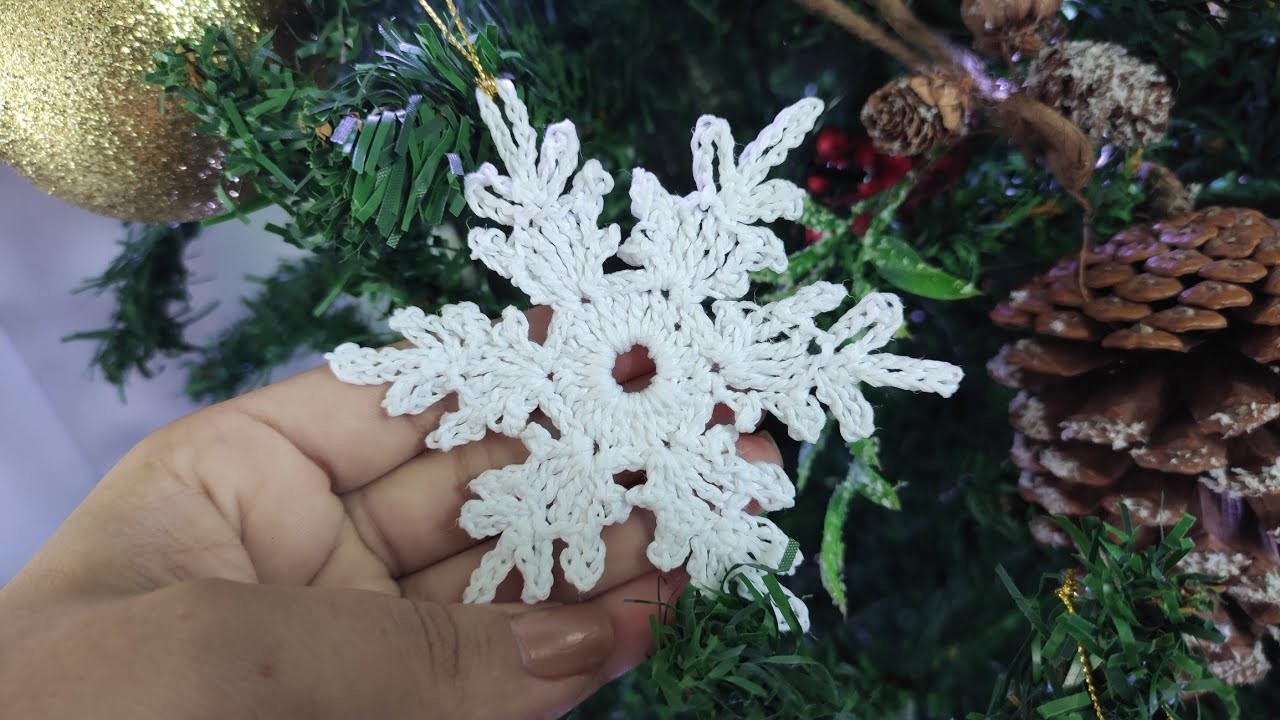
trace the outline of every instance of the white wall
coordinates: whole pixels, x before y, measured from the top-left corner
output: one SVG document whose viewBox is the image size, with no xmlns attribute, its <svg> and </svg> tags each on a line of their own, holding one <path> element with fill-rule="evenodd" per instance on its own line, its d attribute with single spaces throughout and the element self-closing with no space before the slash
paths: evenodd
<svg viewBox="0 0 1280 720">
<path fill-rule="evenodd" d="M 115 255 L 122 232 L 119 222 L 72 207 L 44 194 L 5 166 L 0 164 L 0 584 L 12 576 L 119 457 L 150 431 L 195 409 L 181 394 L 182 368 L 174 362 L 150 380 L 135 379 L 127 388 L 127 400 L 122 402 L 116 390 L 88 369 L 94 348 L 91 342 L 62 343 L 61 338 L 71 333 L 105 326 L 111 309 L 111 298 L 71 293 L 85 278 L 99 274 Z M 250 227 L 233 221 L 216 226 L 200 237 L 188 259 L 198 281 L 192 287 L 195 308 L 217 298 L 222 304 L 192 330 L 197 341 L 223 327 L 242 311 L 237 299 L 253 287 L 244 274 L 266 274 L 290 248 L 258 228 L 271 216 L 261 214 Z"/>
</svg>

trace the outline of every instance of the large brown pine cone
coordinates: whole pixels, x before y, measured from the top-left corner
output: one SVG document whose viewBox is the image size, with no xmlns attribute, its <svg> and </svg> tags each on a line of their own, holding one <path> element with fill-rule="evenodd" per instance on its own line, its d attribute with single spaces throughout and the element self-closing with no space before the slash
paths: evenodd
<svg viewBox="0 0 1280 720">
<path fill-rule="evenodd" d="M 1148 145 L 1162 138 L 1167 130 L 1172 104 L 1172 89 L 1156 68 L 1131 57 L 1123 47 L 1110 43 L 1087 41 L 1070 41 L 1047 47 L 1038 55 L 1029 69 L 1025 89 L 1034 98 L 1057 109 L 1083 130 L 1099 146 L 1110 143 L 1122 147 L 1138 147 Z"/>
<path fill-rule="evenodd" d="M 1189 569 L 1227 576 L 1225 595 L 1231 610 L 1214 617 L 1230 641 L 1208 653 L 1214 673 L 1235 684 L 1256 681 L 1270 669 L 1260 644 L 1280 623 L 1280 398 L 1280 223 L 1250 209 L 1208 208 L 1151 225 L 1133 226 L 1087 253 L 1081 293 L 1076 258 L 1065 258 L 1000 303 L 990 316 L 997 325 L 1034 334 L 1005 346 L 987 367 L 994 380 L 1020 390 L 1009 408 L 1015 435 L 1012 458 L 1022 471 L 1018 486 L 1023 497 L 1053 513 L 1071 516 L 1095 514 L 1116 522 L 1123 504 L 1148 533 L 1175 523 L 1187 512 L 1197 517 L 1195 550 L 1183 563 Z M 1047 543 L 1062 540 L 1046 522 L 1032 525 L 1037 538 Z"/>
</svg>

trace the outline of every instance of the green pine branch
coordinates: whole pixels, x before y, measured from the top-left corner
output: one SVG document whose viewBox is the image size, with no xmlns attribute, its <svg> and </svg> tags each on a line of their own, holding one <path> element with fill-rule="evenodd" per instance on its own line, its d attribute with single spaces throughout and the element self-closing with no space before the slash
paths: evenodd
<svg viewBox="0 0 1280 720">
<path fill-rule="evenodd" d="M 187 285 L 190 276 L 183 256 L 199 234 L 199 226 L 195 224 L 169 225 L 150 225 L 127 223 L 119 254 L 101 275 L 86 281 L 77 291 L 111 295 L 113 308 L 108 327 L 72 334 L 63 340 L 89 340 L 98 343 L 91 363 L 109 382 L 121 388 L 133 372 L 147 379 L 156 371 L 155 361 L 159 358 L 180 356 L 195 349 L 185 336 L 185 330 L 213 307 L 193 309 Z"/>
<path fill-rule="evenodd" d="M 687 587 L 678 597 L 666 602 L 661 584 L 652 602 L 660 611 L 652 624 L 656 648 L 644 668 L 616 688 L 625 692 L 602 694 L 577 710 L 575 716 L 583 719 L 606 716 L 609 712 L 623 712 L 625 717 L 684 718 L 703 720 L 725 717 L 778 720 L 799 718 L 851 720 L 869 716 L 862 714 L 864 680 L 824 655 L 824 648 L 797 631 L 776 575 L 764 575 L 764 592 L 742 582 L 753 595 L 746 599 L 728 590 L 740 582 L 730 575 L 722 592 L 707 593 Z M 787 609 L 781 621 L 774 608 Z"/>
<path fill-rule="evenodd" d="M 1038 720 L 1045 718 L 1090 720 L 1095 717 L 1079 652 L 1083 645 L 1103 716 L 1112 720 L 1140 720 L 1206 717 L 1240 718 L 1234 689 L 1210 674 L 1202 656 L 1186 644 L 1187 635 L 1219 643 L 1224 639 L 1207 616 L 1219 600 L 1211 584 L 1219 579 L 1179 571 L 1177 564 L 1195 545 L 1187 534 L 1195 519 L 1188 515 L 1154 544 L 1144 548 L 1125 511 L 1123 527 L 1110 526 L 1097 518 L 1084 518 L 1079 527 L 1059 517 L 1059 524 L 1077 545 L 1076 559 L 1081 565 L 1078 596 L 1072 601 L 1076 612 L 1068 612 L 1053 590 L 1064 583 L 1060 573 L 1044 575 L 1037 596 L 1027 597 L 1001 567 L 1000 578 L 1034 631 L 1017 662 L 998 684 L 986 714 L 970 713 L 969 720 Z"/>
<path fill-rule="evenodd" d="M 300 261 L 283 263 L 272 276 L 258 279 L 259 285 L 256 293 L 242 302 L 246 313 L 195 354 L 187 364 L 189 373 L 185 391 L 190 397 L 203 401 L 219 401 L 270 381 L 272 369 L 285 364 L 303 352 L 324 353 L 344 342 L 351 341 L 377 345 L 388 339 L 371 331 L 358 306 L 351 304 L 322 305 L 336 281 L 333 274 L 339 271 L 322 257 L 312 257 Z"/>
<path fill-rule="evenodd" d="M 286 59 L 273 50 L 272 35 L 247 48 L 239 48 L 227 28 L 210 28 L 195 46 L 157 54 L 157 69 L 148 77 L 199 119 L 198 131 L 221 136 L 227 142 L 224 175 L 252 179 L 253 190 L 238 213 L 273 204 L 287 211 L 286 225 L 270 228 L 295 246 L 330 251 L 347 262 L 375 264 L 384 245 L 394 248 L 405 234 L 426 235 L 447 216 L 456 217 L 463 206 L 460 175 L 476 166 L 475 148 L 482 141 L 469 114 L 474 103 L 470 67 L 441 41 L 433 27 L 421 26 L 409 37 L 384 27 L 371 60 L 357 63 L 344 78 L 324 78 L 328 66 L 293 57 Z M 475 42 L 482 58 L 491 65 L 497 64 L 496 29 L 490 25 Z M 353 33 L 352 28 L 333 22 L 324 30 L 335 39 L 318 45 L 341 45 L 337 39 Z"/>
</svg>

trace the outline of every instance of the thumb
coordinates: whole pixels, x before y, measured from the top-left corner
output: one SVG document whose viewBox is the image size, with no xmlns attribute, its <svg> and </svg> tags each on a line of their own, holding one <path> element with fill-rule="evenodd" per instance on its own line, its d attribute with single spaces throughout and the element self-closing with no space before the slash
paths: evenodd
<svg viewBox="0 0 1280 720">
<path fill-rule="evenodd" d="M 150 593 L 148 623 L 169 615 L 185 626 L 183 644 L 201 656 L 197 686 L 217 692 L 216 698 L 194 698 L 205 707 L 232 704 L 221 716 L 276 718 L 434 718 L 489 720 L 557 717 L 616 675 L 614 622 L 608 610 L 593 603 L 533 608 L 520 605 L 444 605 L 351 590 L 252 585 L 222 581 L 195 581 Z"/>
</svg>

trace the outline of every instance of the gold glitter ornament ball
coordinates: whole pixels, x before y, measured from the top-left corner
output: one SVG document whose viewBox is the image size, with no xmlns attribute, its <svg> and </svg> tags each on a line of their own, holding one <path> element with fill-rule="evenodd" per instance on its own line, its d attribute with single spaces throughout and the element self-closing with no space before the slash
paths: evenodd
<svg viewBox="0 0 1280 720">
<path fill-rule="evenodd" d="M 0 162 L 6 162 L 40 188 L 63 200 L 104 215 L 144 222 L 189 222 L 224 211 L 214 192 L 220 180 L 222 153 L 218 139 L 194 134 L 195 119 L 176 102 L 168 102 L 161 113 L 161 89 L 142 80 L 153 68 L 152 54 L 183 39 L 195 41 L 212 25 L 228 25 L 243 48 L 286 19 L 295 0 L 0 0 Z M 227 191 L 234 194 L 239 189 L 228 184 Z"/>
</svg>

